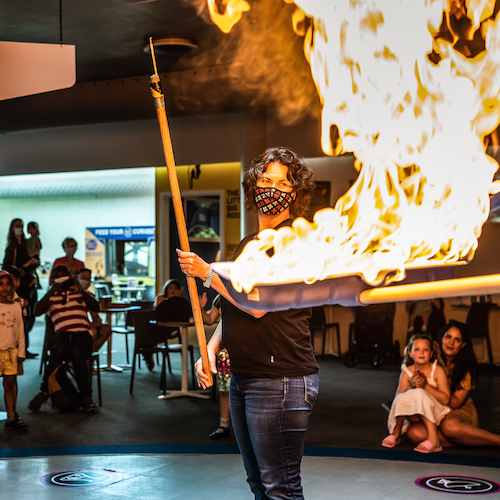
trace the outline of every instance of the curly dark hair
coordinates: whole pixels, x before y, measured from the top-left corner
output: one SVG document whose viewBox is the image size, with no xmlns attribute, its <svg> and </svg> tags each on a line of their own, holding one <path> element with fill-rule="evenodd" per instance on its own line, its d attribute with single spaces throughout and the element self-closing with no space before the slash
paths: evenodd
<svg viewBox="0 0 500 500">
<path fill-rule="evenodd" d="M 294 218 L 304 215 L 310 203 L 315 184 L 313 178 L 313 171 L 305 164 L 304 159 L 289 149 L 282 147 L 273 147 L 268 149 L 253 161 L 249 169 L 245 171 L 242 184 L 244 189 L 245 197 L 245 207 L 248 212 L 256 206 L 254 198 L 254 190 L 259 177 L 266 171 L 269 164 L 274 163 L 282 164 L 288 168 L 288 179 L 292 184 L 296 197 L 290 206 L 290 213 Z"/>
<path fill-rule="evenodd" d="M 449 320 L 445 327 L 440 330 L 439 335 L 441 357 L 444 359 L 444 354 L 442 350 L 442 340 L 446 332 L 453 327 L 457 328 L 460 331 L 464 344 L 462 348 L 458 353 L 454 360 L 454 365 L 451 374 L 450 387 L 451 393 L 452 393 L 461 388 L 461 382 L 466 375 L 470 372 L 472 385 L 474 386 L 476 379 L 478 363 L 474 351 L 472 341 L 467 328 L 466 324 L 455 320 Z"/>
</svg>

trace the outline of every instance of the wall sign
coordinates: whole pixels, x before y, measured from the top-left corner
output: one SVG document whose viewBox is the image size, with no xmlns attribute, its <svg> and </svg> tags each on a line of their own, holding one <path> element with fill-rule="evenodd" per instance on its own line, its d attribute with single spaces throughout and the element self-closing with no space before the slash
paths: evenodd
<svg viewBox="0 0 500 500">
<path fill-rule="evenodd" d="M 463 494 L 475 494 L 492 493 L 500 489 L 500 484 L 490 480 L 486 479 L 468 476 L 451 476 L 444 475 L 440 476 L 421 477 L 415 481 L 417 485 L 427 489 L 448 493 Z"/>
</svg>

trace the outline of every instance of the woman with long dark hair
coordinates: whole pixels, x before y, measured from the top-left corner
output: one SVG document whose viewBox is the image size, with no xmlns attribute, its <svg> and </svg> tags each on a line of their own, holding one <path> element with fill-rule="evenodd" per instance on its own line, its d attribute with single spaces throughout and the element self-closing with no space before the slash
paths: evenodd
<svg viewBox="0 0 500 500">
<path fill-rule="evenodd" d="M 22 271 L 21 282 L 17 291 L 18 295 L 27 301 L 26 314 L 24 318 L 24 327 L 26 350 L 26 358 L 32 358 L 38 355 L 28 352 L 29 340 L 29 333 L 33 327 L 35 318 L 34 313 L 34 307 L 37 301 L 37 279 L 36 270 L 40 263 L 36 256 L 31 257 L 28 251 L 26 238 L 24 232 L 24 225 L 22 219 L 16 218 L 11 221 L 7 241 L 8 245 L 6 249 L 3 262 L 3 266 L 15 266 Z"/>
<path fill-rule="evenodd" d="M 312 313 L 310 308 L 273 312 L 245 309 L 232 299 L 219 276 L 213 273 L 212 267 L 193 252 L 179 252 L 179 262 L 184 273 L 202 279 L 205 285 L 213 288 L 222 295 L 221 320 L 207 347 L 212 373 L 216 373 L 216 355 L 224 346 L 228 350 L 231 362 L 230 403 L 232 427 L 242 455 L 247 475 L 247 480 L 256 498 L 283 499 L 303 499 L 300 468 L 308 420 L 317 397 L 319 381 L 318 368 L 312 347 L 308 319 Z M 278 229 L 291 225 L 293 217 L 303 215 L 309 204 L 313 187 L 312 172 L 293 151 L 283 148 L 270 148 L 257 158 L 245 173 L 243 183 L 246 207 L 257 211 L 259 229 Z M 249 241 L 256 237 L 257 232 L 241 240 L 233 258 L 237 257 Z M 198 382 L 203 388 L 209 385 L 198 360 L 197 365 Z"/>
<path fill-rule="evenodd" d="M 472 342 L 465 324 L 451 319 L 441 332 L 441 347 L 440 351 L 441 361 L 448 375 L 451 396 L 449 405 L 452 410 L 444 419 L 439 426 L 440 438 L 442 446 L 453 446 L 457 445 L 474 446 L 500 446 L 500 436 L 479 428 L 477 412 L 470 394 L 475 385 L 478 364 L 474 352 Z M 426 438 L 426 432 L 425 427 L 418 423 L 413 423 L 407 431 L 408 438 L 413 442 L 417 443 Z"/>
</svg>

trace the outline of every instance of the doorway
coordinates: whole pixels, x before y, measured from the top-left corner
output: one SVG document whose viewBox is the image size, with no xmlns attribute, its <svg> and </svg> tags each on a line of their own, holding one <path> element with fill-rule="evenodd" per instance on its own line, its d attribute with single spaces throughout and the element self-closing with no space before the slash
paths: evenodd
<svg viewBox="0 0 500 500">
<path fill-rule="evenodd" d="M 224 232 L 225 222 L 224 190 L 210 190 L 208 191 L 191 191 L 185 194 L 181 193 L 188 235 L 190 250 L 196 253 L 207 262 L 224 260 L 225 236 Z M 160 203 L 159 226 L 157 239 L 160 243 L 159 250 L 159 287 L 162 287 L 167 279 L 177 279 L 187 291 L 187 279 L 178 266 L 176 249 L 180 247 L 177 225 L 174 212 L 171 193 L 160 194 Z M 202 283 L 197 279 L 199 293 L 207 292 L 209 304 L 215 295 L 214 291 L 203 288 Z M 163 289 L 159 288 L 160 294 Z"/>
</svg>

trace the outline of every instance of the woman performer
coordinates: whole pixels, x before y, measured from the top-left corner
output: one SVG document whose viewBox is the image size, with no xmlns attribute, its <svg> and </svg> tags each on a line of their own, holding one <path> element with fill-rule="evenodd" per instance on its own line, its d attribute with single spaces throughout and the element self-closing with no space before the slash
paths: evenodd
<svg viewBox="0 0 500 500">
<path fill-rule="evenodd" d="M 227 348 L 231 361 L 230 405 L 233 430 L 242 455 L 249 485 L 256 498 L 283 499 L 303 499 L 300 475 L 300 468 L 308 420 L 317 397 L 319 381 L 318 368 L 312 347 L 308 319 L 311 314 L 310 308 L 273 312 L 250 310 L 238 305 L 230 296 L 220 277 L 212 272 L 211 266 L 194 253 L 178 250 L 180 266 L 185 274 L 203 279 L 206 286 L 210 284 L 222 297 L 222 318 L 207 347 L 212 372 L 216 373 L 216 355 L 223 347 Z M 247 209 L 257 208 L 259 231 L 270 228 L 275 229 L 291 225 L 293 217 L 303 215 L 309 204 L 314 184 L 311 171 L 293 151 L 283 148 L 270 148 L 254 161 L 244 176 L 243 184 Z M 207 379 L 199 360 L 196 365 L 199 385 L 207 388 Z M 240 254 L 244 247 L 257 234 L 252 234 L 241 240 L 233 258 Z"/>
</svg>

